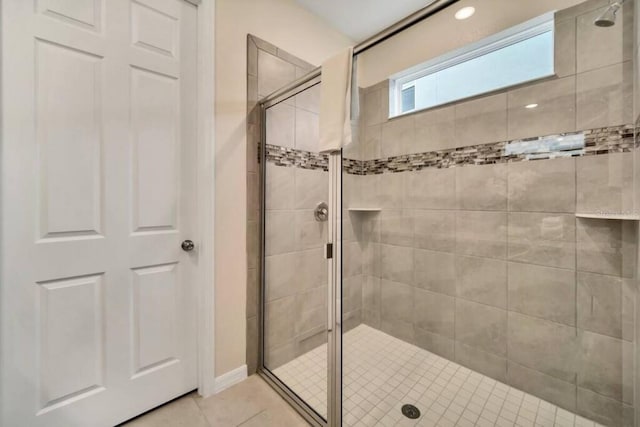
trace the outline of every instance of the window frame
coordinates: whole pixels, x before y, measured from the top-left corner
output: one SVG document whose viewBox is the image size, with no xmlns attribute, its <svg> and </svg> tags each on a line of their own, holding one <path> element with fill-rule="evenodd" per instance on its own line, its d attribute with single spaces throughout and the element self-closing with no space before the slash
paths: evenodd
<svg viewBox="0 0 640 427">
<path fill-rule="evenodd" d="M 389 118 L 392 118 L 423 111 L 502 90 L 512 87 L 555 76 L 555 11 L 551 11 L 542 15 L 492 35 L 449 52 L 400 72 L 390 77 L 389 82 Z M 423 108 L 402 112 L 402 87 L 421 78 L 513 45 L 551 31 L 552 39 L 552 49 L 551 54 L 554 59 L 552 71 L 548 74 L 531 79 L 505 85 L 486 91 Z"/>
</svg>

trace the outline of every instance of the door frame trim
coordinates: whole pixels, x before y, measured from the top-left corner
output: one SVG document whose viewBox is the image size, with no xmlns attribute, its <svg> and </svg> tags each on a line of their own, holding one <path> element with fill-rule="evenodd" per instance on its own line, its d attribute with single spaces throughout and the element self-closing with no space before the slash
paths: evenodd
<svg viewBox="0 0 640 427">
<path fill-rule="evenodd" d="M 199 246 L 197 279 L 198 307 L 197 353 L 198 365 L 198 392 L 203 398 L 215 394 L 215 345 L 214 328 L 215 316 L 214 239 L 215 185 L 214 181 L 215 173 L 214 149 L 215 145 L 215 111 L 214 107 L 215 97 L 215 58 L 214 54 L 215 38 L 215 0 L 205 0 L 197 4 L 197 21 L 198 25 L 197 44 L 197 85 L 198 89 L 197 108 L 198 112 L 197 149 L 198 157 L 197 161 L 198 233 Z"/>
</svg>

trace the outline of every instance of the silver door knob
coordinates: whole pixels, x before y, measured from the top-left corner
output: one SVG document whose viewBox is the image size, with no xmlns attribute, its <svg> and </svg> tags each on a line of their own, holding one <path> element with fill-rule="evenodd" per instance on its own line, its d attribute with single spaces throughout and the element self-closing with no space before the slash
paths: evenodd
<svg viewBox="0 0 640 427">
<path fill-rule="evenodd" d="M 181 245 L 181 247 L 184 251 L 188 252 L 192 251 L 195 247 L 195 245 L 193 241 L 191 240 L 184 240 Z"/>
</svg>

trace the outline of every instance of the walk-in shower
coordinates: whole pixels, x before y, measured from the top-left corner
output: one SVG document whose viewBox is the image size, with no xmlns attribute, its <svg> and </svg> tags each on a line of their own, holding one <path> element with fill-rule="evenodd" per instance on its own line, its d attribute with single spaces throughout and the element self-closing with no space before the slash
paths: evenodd
<svg viewBox="0 0 640 427">
<path fill-rule="evenodd" d="M 340 152 L 318 153 L 320 71 L 303 73 L 301 65 L 272 48 L 267 70 L 290 70 L 283 88 L 263 99 L 260 146 L 261 232 L 258 371 L 313 424 L 337 426 L 638 426 L 637 326 L 638 155 L 636 139 L 638 34 L 636 1 L 610 3 L 606 0 L 462 0 L 439 1 L 355 49 L 360 113 L 356 140 Z M 475 7 L 475 13 L 462 21 L 454 16 L 462 7 Z M 316 207 L 325 202 L 328 221 L 320 221 Z"/>
</svg>

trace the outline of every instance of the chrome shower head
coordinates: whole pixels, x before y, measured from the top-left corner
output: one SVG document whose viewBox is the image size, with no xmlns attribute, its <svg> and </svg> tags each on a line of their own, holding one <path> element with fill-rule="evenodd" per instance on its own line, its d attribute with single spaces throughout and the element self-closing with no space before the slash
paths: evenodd
<svg viewBox="0 0 640 427">
<path fill-rule="evenodd" d="M 615 25 L 616 21 L 617 13 L 620 9 L 624 0 L 620 1 L 617 1 L 611 4 L 594 22 L 595 25 L 599 27 L 611 27 Z"/>
</svg>

